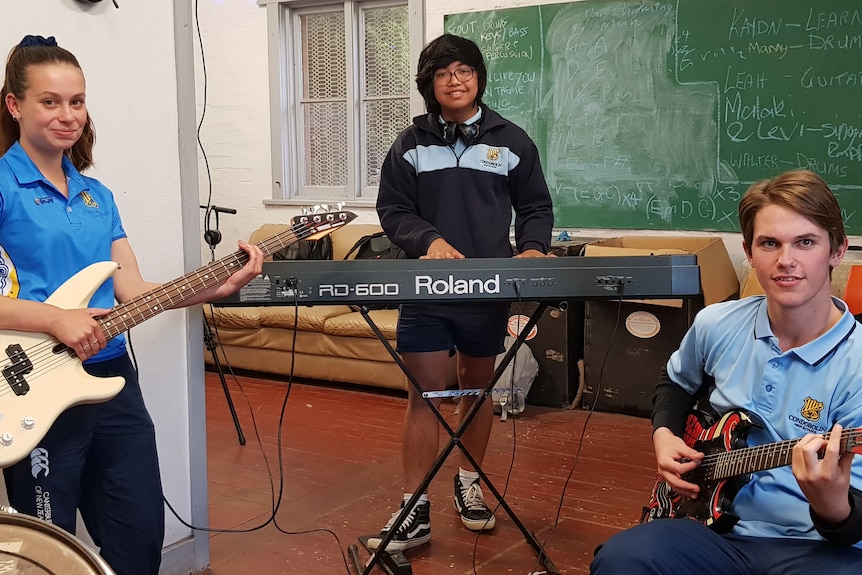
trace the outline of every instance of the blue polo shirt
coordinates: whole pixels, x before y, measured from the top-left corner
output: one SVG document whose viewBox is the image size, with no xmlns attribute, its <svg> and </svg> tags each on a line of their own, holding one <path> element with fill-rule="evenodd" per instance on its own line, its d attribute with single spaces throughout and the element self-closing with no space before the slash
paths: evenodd
<svg viewBox="0 0 862 575">
<path fill-rule="evenodd" d="M 69 198 L 64 197 L 41 173 L 17 141 L 0 159 L 0 295 L 43 302 L 65 281 L 90 264 L 111 260 L 111 242 L 126 236 L 112 192 L 98 181 L 80 174 L 68 158 L 63 157 L 63 168 L 68 181 Z M 111 308 L 115 305 L 113 279 L 109 278 L 94 293 L 88 307 Z M 121 355 L 125 350 L 125 337 L 121 335 L 109 341 L 107 347 L 88 361 L 103 361 Z"/>
<path fill-rule="evenodd" d="M 715 378 L 716 387 L 710 396 L 710 403 L 720 415 L 732 410 L 746 410 L 761 427 L 753 427 L 747 439 L 750 446 L 800 438 L 808 433 L 826 433 L 836 422 L 847 428 L 862 428 L 862 330 L 844 302 L 834 297 L 835 304 L 844 311 L 840 320 L 829 331 L 803 346 L 782 352 L 771 329 L 764 295 L 715 304 L 702 310 L 667 365 L 669 377 L 692 394 L 699 388 L 705 373 Z M 790 466 L 755 473 L 734 499 L 733 512 L 741 517 L 733 532 L 740 535 L 760 537 L 785 537 L 822 540 L 811 522 L 808 503 L 792 474 Z M 862 490 L 862 457 L 857 456 L 853 463 L 851 485 Z M 862 550 L 862 542 L 855 545 Z"/>
</svg>

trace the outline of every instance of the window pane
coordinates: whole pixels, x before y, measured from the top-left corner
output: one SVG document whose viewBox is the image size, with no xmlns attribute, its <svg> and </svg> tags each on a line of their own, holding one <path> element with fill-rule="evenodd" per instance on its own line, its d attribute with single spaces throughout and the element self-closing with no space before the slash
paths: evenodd
<svg viewBox="0 0 862 575">
<path fill-rule="evenodd" d="M 367 123 L 365 143 L 365 171 L 366 177 L 365 186 L 379 186 L 380 180 L 380 171 L 387 152 L 400 131 L 407 127 L 410 117 L 409 98 L 371 101 L 366 103 L 366 113 Z"/>
<path fill-rule="evenodd" d="M 326 12 L 315 14 L 306 14 L 301 17 L 303 36 L 303 98 L 310 99 L 346 98 L 345 39 L 345 25 L 343 12 Z"/>
<path fill-rule="evenodd" d="M 404 95 L 408 94 L 412 78 L 410 73 L 409 52 L 408 14 L 407 5 L 363 10 L 365 35 L 364 47 L 366 72 L 365 77 L 365 95 L 370 96 Z"/>
<path fill-rule="evenodd" d="M 398 133 L 408 125 L 410 119 L 409 94 L 412 83 L 409 57 L 408 10 L 406 5 L 369 8 L 362 11 L 364 36 L 363 41 L 364 73 L 362 77 L 364 81 L 362 105 L 364 113 L 365 125 L 361 127 L 363 144 L 361 152 L 363 181 L 358 192 L 379 186 L 380 170 L 386 154 Z"/>
<path fill-rule="evenodd" d="M 347 118 L 347 106 L 345 102 L 331 102 L 315 104 L 303 104 L 304 123 L 305 177 L 304 185 L 309 186 L 338 186 L 343 187 L 347 185 L 347 166 L 351 159 L 348 143 Z"/>
<path fill-rule="evenodd" d="M 292 66 L 284 71 L 293 77 L 282 88 L 293 86 L 296 91 L 287 98 L 290 103 L 284 129 L 289 134 L 294 124 L 296 140 L 287 143 L 282 165 L 285 180 L 292 180 L 298 186 L 287 191 L 289 198 L 358 199 L 372 200 L 378 186 L 382 163 L 397 134 L 410 122 L 410 98 L 414 81 L 411 73 L 409 36 L 410 14 L 407 0 L 343 0 L 298 3 L 296 8 L 285 2 L 283 13 L 290 24 L 284 31 L 294 37 L 282 38 L 289 50 L 296 50 L 288 60 Z"/>
</svg>

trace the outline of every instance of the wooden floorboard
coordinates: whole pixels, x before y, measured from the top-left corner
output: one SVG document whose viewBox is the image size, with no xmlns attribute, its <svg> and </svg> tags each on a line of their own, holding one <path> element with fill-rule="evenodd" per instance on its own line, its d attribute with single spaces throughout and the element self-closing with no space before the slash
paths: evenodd
<svg viewBox="0 0 862 575">
<path fill-rule="evenodd" d="M 293 384 L 286 401 L 287 382 L 248 376 L 228 377 L 228 388 L 247 442 L 240 446 L 223 389 L 215 372 L 206 375 L 209 509 L 211 529 L 257 529 L 244 533 L 213 533 L 210 537 L 211 564 L 205 575 L 286 574 L 348 575 L 347 549 L 360 535 L 377 533 L 401 499 L 400 437 L 406 398 L 395 393 L 311 383 Z M 540 541 L 561 574 L 586 574 L 593 549 L 612 534 L 637 522 L 655 478 L 649 420 L 624 415 L 529 406 L 523 414 L 506 422 L 495 422 L 483 469 L 524 526 Z M 536 563 L 536 554 L 514 522 L 501 507 L 497 512 L 497 528 L 478 537 L 462 527 L 452 504 L 452 478 L 457 469 L 457 448 L 444 464 L 430 485 L 432 537 L 430 544 L 406 551 L 414 575 L 459 574 L 527 574 L 544 569 Z M 444 403 L 440 411 L 454 428 L 454 403 Z M 441 446 L 449 438 L 441 431 Z M 494 502 L 487 488 L 486 500 Z"/>
</svg>

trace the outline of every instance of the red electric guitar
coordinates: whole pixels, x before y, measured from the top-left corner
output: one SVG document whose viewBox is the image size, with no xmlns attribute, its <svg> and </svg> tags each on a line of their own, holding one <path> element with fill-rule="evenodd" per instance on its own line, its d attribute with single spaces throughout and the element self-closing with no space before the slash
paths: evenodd
<svg viewBox="0 0 862 575">
<path fill-rule="evenodd" d="M 641 522 L 647 522 L 662 518 L 689 518 L 701 521 L 718 533 L 728 533 L 740 518 L 727 511 L 734 497 L 751 473 L 791 465 L 792 451 L 798 440 L 789 440 L 750 447 L 745 447 L 745 440 L 752 423 L 749 417 L 743 413 L 735 411 L 726 414 L 712 426 L 705 428 L 699 416 L 693 414 L 688 416 L 685 434 L 686 443 L 706 455 L 699 466 L 682 477 L 687 481 L 698 485 L 701 489 L 698 499 L 692 500 L 677 493 L 659 476 L 652 492 L 649 504 L 644 507 Z M 842 450 L 862 454 L 862 428 L 842 430 Z"/>
</svg>

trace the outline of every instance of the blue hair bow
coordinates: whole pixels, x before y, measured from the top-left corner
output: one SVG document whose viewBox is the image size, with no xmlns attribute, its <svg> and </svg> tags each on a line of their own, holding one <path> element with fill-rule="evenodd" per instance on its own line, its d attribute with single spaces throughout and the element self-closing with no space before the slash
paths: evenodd
<svg viewBox="0 0 862 575">
<path fill-rule="evenodd" d="M 47 38 L 36 35 L 26 35 L 19 44 L 19 48 L 41 46 L 55 47 L 57 44 L 55 37 L 51 36 Z"/>
</svg>

